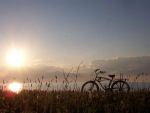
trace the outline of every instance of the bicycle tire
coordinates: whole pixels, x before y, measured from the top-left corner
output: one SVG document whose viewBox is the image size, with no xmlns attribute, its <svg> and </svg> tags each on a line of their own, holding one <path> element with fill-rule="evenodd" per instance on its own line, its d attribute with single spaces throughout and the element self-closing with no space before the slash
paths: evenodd
<svg viewBox="0 0 150 113">
<path fill-rule="evenodd" d="M 93 91 L 98 92 L 99 91 L 99 87 L 95 81 L 88 81 L 86 82 L 82 85 L 81 92 L 95 92 Z M 88 85 L 93 85 L 89 87 L 91 87 L 89 90 Z M 87 86 L 88 89 L 86 89 Z M 95 87 L 95 91 L 94 89 Z"/>
<path fill-rule="evenodd" d="M 129 92 L 130 91 L 130 87 L 128 83 L 126 81 L 118 80 L 120 81 L 115 81 L 111 86 L 111 90 L 114 92 Z"/>
</svg>

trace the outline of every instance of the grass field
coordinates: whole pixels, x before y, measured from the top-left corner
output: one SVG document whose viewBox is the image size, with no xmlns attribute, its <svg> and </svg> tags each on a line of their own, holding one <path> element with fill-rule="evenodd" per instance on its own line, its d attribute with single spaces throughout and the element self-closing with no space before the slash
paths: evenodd
<svg viewBox="0 0 150 113">
<path fill-rule="evenodd" d="M 8 92 L 0 91 L 0 113 L 150 113 L 150 91 L 146 90 L 133 91 L 128 93 L 119 93 L 105 92 L 101 92 L 90 94 L 86 93 L 82 93 L 79 91 L 37 91 L 39 90 L 31 91 L 24 90 L 17 94 L 10 92 Z"/>
</svg>

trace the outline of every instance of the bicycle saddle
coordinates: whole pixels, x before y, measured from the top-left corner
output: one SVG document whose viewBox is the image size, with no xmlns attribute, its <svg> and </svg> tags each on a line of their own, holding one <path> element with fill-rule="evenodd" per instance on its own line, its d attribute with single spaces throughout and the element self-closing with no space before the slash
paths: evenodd
<svg viewBox="0 0 150 113">
<path fill-rule="evenodd" d="M 114 78 L 116 76 L 114 75 L 108 75 L 109 77 Z"/>
</svg>

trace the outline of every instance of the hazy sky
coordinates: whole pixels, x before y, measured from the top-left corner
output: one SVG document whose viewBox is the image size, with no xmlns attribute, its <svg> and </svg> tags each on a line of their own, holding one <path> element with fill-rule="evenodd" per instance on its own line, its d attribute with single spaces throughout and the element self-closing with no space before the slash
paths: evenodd
<svg viewBox="0 0 150 113">
<path fill-rule="evenodd" d="M 150 0 L 0 0 L 0 55 L 2 60 L 6 51 L 13 46 L 19 48 L 24 48 L 30 61 L 43 64 L 45 63 L 49 65 L 74 65 L 78 64 L 82 61 L 86 63 L 89 63 L 94 60 L 101 59 L 110 59 L 119 57 L 145 56 L 150 55 Z"/>
</svg>

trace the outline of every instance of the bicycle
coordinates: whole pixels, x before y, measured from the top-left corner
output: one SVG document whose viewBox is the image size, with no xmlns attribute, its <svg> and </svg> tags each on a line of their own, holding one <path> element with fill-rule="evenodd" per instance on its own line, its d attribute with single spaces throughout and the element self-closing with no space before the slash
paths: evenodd
<svg viewBox="0 0 150 113">
<path fill-rule="evenodd" d="M 82 86 L 81 90 L 82 92 L 85 91 L 92 92 L 99 91 L 100 89 L 100 88 L 106 91 L 112 91 L 117 92 L 115 91 L 120 92 L 128 92 L 130 91 L 130 87 L 128 83 L 127 82 L 126 83 L 127 79 L 121 79 L 123 78 L 117 79 L 115 79 L 115 75 L 108 75 L 108 77 L 101 77 L 97 75 L 107 73 L 104 71 L 99 70 L 101 69 L 97 69 L 93 72 L 95 72 L 96 76 L 94 80 L 92 80 L 85 82 Z M 108 85 L 105 85 L 100 82 L 104 82 L 102 81 L 109 81 Z"/>
</svg>

